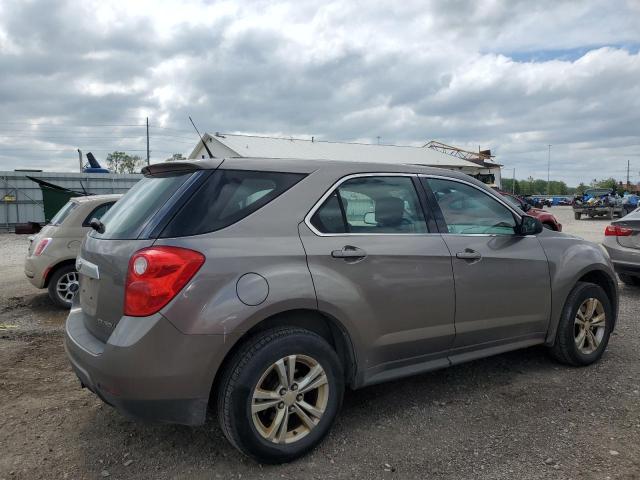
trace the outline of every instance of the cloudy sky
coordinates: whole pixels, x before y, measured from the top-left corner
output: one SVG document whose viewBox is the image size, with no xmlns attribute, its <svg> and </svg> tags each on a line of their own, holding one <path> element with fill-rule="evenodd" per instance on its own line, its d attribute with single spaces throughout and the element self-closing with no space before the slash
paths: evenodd
<svg viewBox="0 0 640 480">
<path fill-rule="evenodd" d="M 152 162 L 162 160 L 174 153 L 190 151 L 197 141 L 187 117 L 191 114 L 201 130 L 361 141 L 420 145 L 434 139 L 472 149 L 491 148 L 510 176 L 546 178 L 548 143 L 551 147 L 551 175 L 572 185 L 595 178 L 624 177 L 630 159 L 632 181 L 640 181 L 640 0 L 570 1 L 417 1 L 405 0 L 290 2 L 260 1 L 126 1 L 1 0 L 0 5 L 0 170 L 29 167 L 63 171 L 77 168 L 77 148 L 93 152 L 99 159 L 116 149 L 145 156 L 144 120 L 150 118 Z"/>
</svg>

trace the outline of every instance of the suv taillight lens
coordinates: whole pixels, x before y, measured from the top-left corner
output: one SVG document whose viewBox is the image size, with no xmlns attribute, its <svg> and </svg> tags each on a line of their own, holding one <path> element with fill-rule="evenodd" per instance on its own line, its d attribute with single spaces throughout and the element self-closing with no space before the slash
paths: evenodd
<svg viewBox="0 0 640 480">
<path fill-rule="evenodd" d="M 177 295 L 204 263 L 205 258 L 201 253 L 191 250 L 177 247 L 159 246 L 142 249 L 136 253 L 130 258 L 125 289 L 125 295 L 124 314 L 131 316 L 147 316 L 157 312 Z"/>
<path fill-rule="evenodd" d="M 605 229 L 605 236 L 628 236 L 632 235 L 633 231 L 631 228 L 626 227 L 622 227 L 618 225 L 608 225 Z"/>
<path fill-rule="evenodd" d="M 33 255 L 35 256 L 39 256 L 43 253 L 47 246 L 51 243 L 52 239 L 53 238 L 41 238 L 34 251 Z"/>
</svg>

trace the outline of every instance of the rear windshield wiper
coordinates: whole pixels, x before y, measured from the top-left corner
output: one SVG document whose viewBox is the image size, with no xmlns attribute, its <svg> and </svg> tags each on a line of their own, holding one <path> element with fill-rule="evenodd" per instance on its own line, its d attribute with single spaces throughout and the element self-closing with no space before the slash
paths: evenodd
<svg viewBox="0 0 640 480">
<path fill-rule="evenodd" d="M 96 218 L 92 218 L 90 222 L 90 226 L 97 232 L 101 234 L 105 233 L 105 226 L 100 220 Z"/>
</svg>

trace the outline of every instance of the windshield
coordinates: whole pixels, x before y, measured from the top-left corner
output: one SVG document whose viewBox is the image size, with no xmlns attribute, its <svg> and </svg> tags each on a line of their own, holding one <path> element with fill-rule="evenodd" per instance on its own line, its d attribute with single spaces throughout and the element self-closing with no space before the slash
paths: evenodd
<svg viewBox="0 0 640 480">
<path fill-rule="evenodd" d="M 502 197 L 512 206 L 517 208 L 522 209 L 522 204 L 515 198 L 509 195 L 502 194 Z"/>
<path fill-rule="evenodd" d="M 52 219 L 50 223 L 52 225 L 60 225 L 71 213 L 78 205 L 74 202 L 69 202 L 63 206 L 56 214 Z"/>
<path fill-rule="evenodd" d="M 103 239 L 136 239 L 150 220 L 182 185 L 190 178 L 193 172 L 180 172 L 146 177 L 141 180 L 122 197 L 101 219 L 104 226 L 104 233 L 92 232 L 92 236 Z"/>
</svg>

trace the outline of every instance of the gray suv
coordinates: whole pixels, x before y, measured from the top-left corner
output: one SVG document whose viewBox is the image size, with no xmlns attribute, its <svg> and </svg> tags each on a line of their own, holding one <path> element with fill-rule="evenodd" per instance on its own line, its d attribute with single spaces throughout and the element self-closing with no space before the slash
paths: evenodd
<svg viewBox="0 0 640 480">
<path fill-rule="evenodd" d="M 215 409 L 226 438 L 241 451 L 262 463 L 288 462 L 313 448 L 326 435 L 339 410 L 344 391 L 534 345 L 546 345 L 557 360 L 579 367 L 600 359 L 616 322 L 618 297 L 614 271 L 606 253 L 593 243 L 548 230 L 472 177 L 450 171 L 419 166 L 300 160 L 233 158 L 159 164 L 144 168 L 145 177 L 98 222 L 94 222 L 76 261 L 81 284 L 66 324 L 66 350 L 80 382 L 109 404 L 133 417 L 192 425 L 204 423 L 209 406 Z"/>
</svg>

